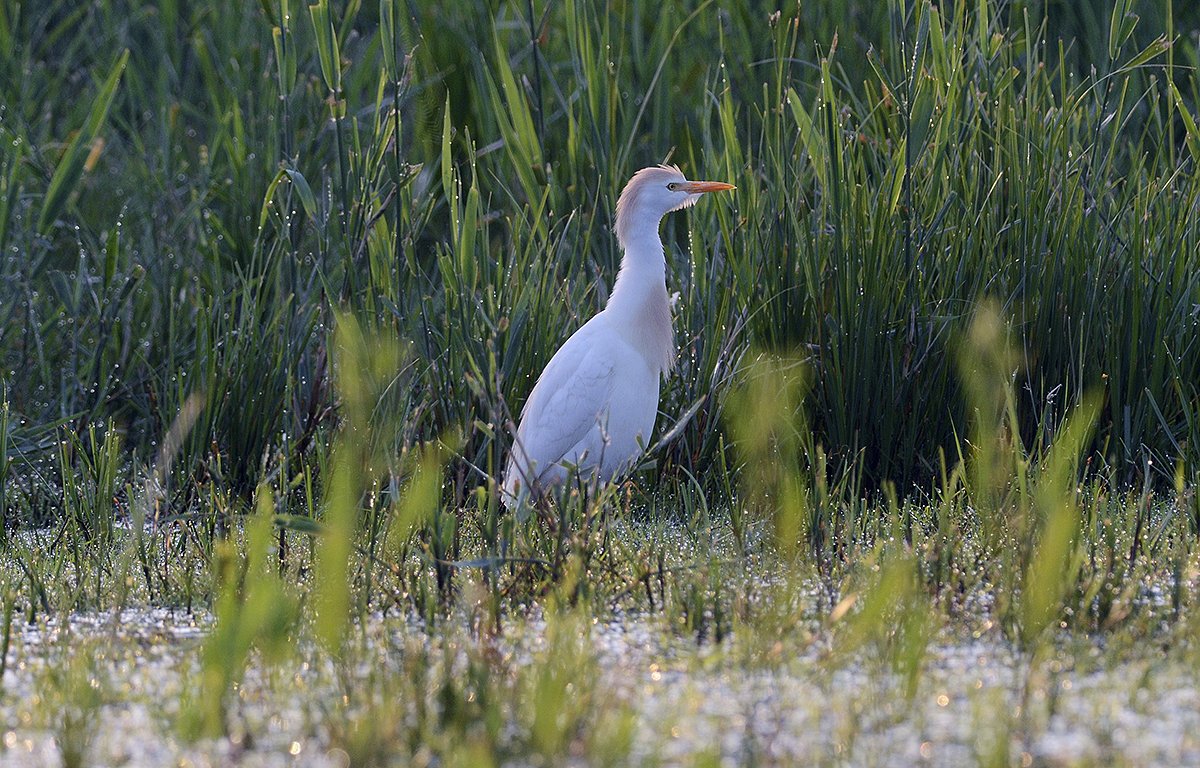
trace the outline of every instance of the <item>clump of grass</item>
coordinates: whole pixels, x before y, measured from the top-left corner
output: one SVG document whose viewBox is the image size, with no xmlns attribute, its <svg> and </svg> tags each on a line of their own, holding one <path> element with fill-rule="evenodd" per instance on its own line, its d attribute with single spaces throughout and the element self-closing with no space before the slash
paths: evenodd
<svg viewBox="0 0 1200 768">
<path fill-rule="evenodd" d="M 91 641 L 74 639 L 69 633 L 59 641 L 58 653 L 51 656 L 39 673 L 38 695 L 32 708 L 44 722 L 44 726 L 51 730 L 64 768 L 78 768 L 89 764 L 89 750 L 96 737 L 101 709 L 112 697 L 111 682 L 106 678 L 102 663 L 98 664 L 93 658 L 98 649 Z"/>
<path fill-rule="evenodd" d="M 965 340 L 961 366 L 971 400 L 973 424 L 964 456 L 967 495 L 976 516 L 979 537 L 996 579 L 1002 586 L 997 595 L 997 616 L 1023 643 L 1035 646 L 1062 616 L 1070 596 L 1079 588 L 1085 553 L 1082 527 L 1086 520 L 1081 503 L 1084 447 L 1088 444 L 1101 405 L 1095 396 L 1084 396 L 1044 450 L 1028 450 L 1020 438 L 1013 383 L 1015 358 L 1008 344 L 1004 322 L 993 304 L 980 305 Z"/>
<path fill-rule="evenodd" d="M 235 539 L 220 542 L 213 567 L 219 580 L 213 608 L 215 625 L 202 650 L 199 687 L 181 717 L 180 728 L 187 737 L 216 737 L 228 733 L 228 703 L 234 689 L 242 678 L 251 653 L 256 651 L 264 663 L 278 662 L 286 657 L 294 642 L 293 634 L 299 613 L 299 603 L 272 564 L 274 503 L 269 488 L 260 488 L 255 516 L 245 527 L 244 550 L 240 552 Z"/>
</svg>

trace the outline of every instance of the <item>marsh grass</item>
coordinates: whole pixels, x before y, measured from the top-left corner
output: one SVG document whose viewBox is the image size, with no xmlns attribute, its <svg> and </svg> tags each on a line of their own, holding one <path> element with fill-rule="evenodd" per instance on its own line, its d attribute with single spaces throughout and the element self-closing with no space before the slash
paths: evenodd
<svg viewBox="0 0 1200 768">
<path fill-rule="evenodd" d="M 437 758 L 446 764 L 628 762 L 640 737 L 633 705 L 593 687 L 595 623 L 632 610 L 691 648 L 723 648 L 716 663 L 751 672 L 809 658 L 826 681 L 869 665 L 893 719 L 915 709 L 936 639 L 968 632 L 1000 637 L 1022 659 L 1021 710 L 979 695 L 977 762 L 1010 765 L 1027 744 L 1009 737 L 1046 727 L 1057 655 L 1092 635 L 1128 648 L 1166 634 L 1194 656 L 1197 512 L 1200 246 L 1197 9 L 1121 0 L 1108 9 L 1024 2 L 735 4 L 459 3 L 120 3 L 0 6 L 0 538 L 6 649 L 13 625 L 146 603 L 212 611 L 213 629 L 195 656 L 194 690 L 168 720 L 187 739 L 235 736 L 247 728 L 236 694 L 251 671 L 286 689 L 303 665 L 339 693 L 309 715 L 353 764 Z M 520 405 L 558 344 L 606 301 L 621 255 L 610 230 L 619 188 L 636 167 L 667 160 L 739 187 L 663 224 L 680 357 L 664 388 L 657 441 L 630 482 L 595 493 L 576 486 L 528 520 L 504 514 L 495 485 Z M 102 705 L 70 664 L 44 678 L 46 727 L 77 718 L 79 741 L 60 744 L 63 761 L 86 761 L 88 724 Z M 499 649 L 517 620 L 545 636 L 534 664 L 511 663 Z M 377 621 L 406 619 L 404 638 L 370 639 Z M 851 720 L 837 741 L 852 752 L 861 724 Z"/>
<path fill-rule="evenodd" d="M 35 710 L 48 720 L 41 724 L 52 733 L 64 768 L 78 768 L 88 764 L 88 749 L 96 735 L 101 708 L 111 693 L 110 682 L 105 678 L 103 668 L 93 657 L 97 649 L 87 640 L 75 638 L 69 633 L 57 639 L 55 652 L 50 655 L 49 662 L 39 672 L 38 688 L 40 700 L 33 702 Z"/>
</svg>

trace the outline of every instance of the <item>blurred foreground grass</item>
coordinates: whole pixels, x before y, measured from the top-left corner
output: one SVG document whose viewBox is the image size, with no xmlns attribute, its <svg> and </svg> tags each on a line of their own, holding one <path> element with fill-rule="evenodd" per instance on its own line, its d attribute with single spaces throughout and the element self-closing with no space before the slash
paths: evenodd
<svg viewBox="0 0 1200 768">
<path fill-rule="evenodd" d="M 1195 661 L 1200 405 L 1200 132 L 1197 128 L 1199 13 L 1190 3 L 806 3 L 360 2 L 101 2 L 0 5 L 0 534 L 4 640 L 34 649 L 28 630 L 147 604 L 212 616 L 202 647 L 184 645 L 180 689 L 161 703 L 167 733 L 245 743 L 244 687 L 304 688 L 306 671 L 329 664 L 305 725 L 357 763 L 626 762 L 640 753 L 636 706 L 588 685 L 600 663 L 587 639 L 595 623 L 649 615 L 655 641 L 719 655 L 731 675 L 800 659 L 819 675 L 875 670 L 899 721 L 927 695 L 939 645 L 982 637 L 1013 657 L 1021 680 L 976 713 L 975 763 L 1010 765 L 1049 727 L 1065 658 L 1127 667 L 1144 646 L 1169 670 Z M 739 189 L 665 223 L 681 363 L 664 390 L 659 445 L 633 481 L 593 499 L 570 493 L 546 516 L 520 523 L 502 513 L 492 481 L 507 451 L 507 423 L 559 342 L 603 303 L 620 259 L 610 229 L 617 192 L 634 169 L 667 159 Z M 94 665 L 58 662 L 49 644 L 38 696 L 8 727 L 53 732 L 62 762 L 85 764 L 97 712 L 128 694 Z M 507 664 L 497 643 L 527 629 L 546 639 L 535 664 Z M 856 763 L 856 725 L 803 743 Z M 1137 758 L 1101 744 L 1096 762 Z M 375 635 L 398 615 L 398 638 Z"/>
</svg>

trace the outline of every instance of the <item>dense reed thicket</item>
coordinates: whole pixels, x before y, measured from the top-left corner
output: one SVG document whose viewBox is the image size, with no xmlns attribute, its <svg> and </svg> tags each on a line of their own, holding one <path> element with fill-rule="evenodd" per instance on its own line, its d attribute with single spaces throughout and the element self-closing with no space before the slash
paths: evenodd
<svg viewBox="0 0 1200 768">
<path fill-rule="evenodd" d="M 54 476 L 93 455 L 87 441 L 165 471 L 173 504 L 213 489 L 238 496 L 268 478 L 320 478 L 340 410 L 331 382 L 336 313 L 355 315 L 369 335 L 396 340 L 398 363 L 374 411 L 376 449 L 397 456 L 422 439 L 456 434 L 450 484 L 459 505 L 501 465 L 507 420 L 558 343 L 603 303 L 620 257 L 610 229 L 618 189 L 637 167 L 669 159 L 696 176 L 731 180 L 739 191 L 666 223 L 671 288 L 681 293 L 677 319 L 680 366 L 665 388 L 660 430 L 686 415 L 647 483 L 700 481 L 708 493 L 730 490 L 734 465 L 721 413 L 748 350 L 780 351 L 807 361 L 813 386 L 804 406 L 813 435 L 799 460 L 815 467 L 817 447 L 858 488 L 927 486 L 960 451 L 969 424 L 959 388 L 958 348 L 977 301 L 997 300 L 1009 323 L 1021 437 L 1030 450 L 1045 445 L 1069 408 L 1091 392 L 1103 398 L 1090 455 L 1117 481 L 1172 480 L 1179 461 L 1189 477 L 1199 468 L 1200 136 L 1196 126 L 1199 10 L 1186 3 L 1118 1 L 1112 9 L 1063 2 L 719 3 L 520 3 L 139 3 L 105 2 L 9 4 L 0 9 L 0 366 L 4 399 L 0 484 L 6 522 L 47 520 L 63 511 Z"/>
</svg>

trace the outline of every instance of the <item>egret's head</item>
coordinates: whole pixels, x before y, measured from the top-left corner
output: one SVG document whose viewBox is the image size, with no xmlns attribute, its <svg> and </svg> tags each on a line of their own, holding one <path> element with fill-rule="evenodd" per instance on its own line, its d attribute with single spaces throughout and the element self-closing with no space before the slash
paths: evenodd
<svg viewBox="0 0 1200 768">
<path fill-rule="evenodd" d="M 703 193 L 734 189 L 733 185 L 721 182 L 689 181 L 676 166 L 659 165 L 637 171 L 624 188 L 617 203 L 615 229 L 618 239 L 623 243 L 627 243 L 634 230 L 649 225 L 656 233 L 658 223 L 665 214 L 694 204 Z"/>
</svg>

